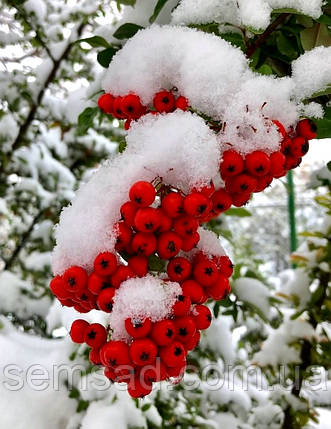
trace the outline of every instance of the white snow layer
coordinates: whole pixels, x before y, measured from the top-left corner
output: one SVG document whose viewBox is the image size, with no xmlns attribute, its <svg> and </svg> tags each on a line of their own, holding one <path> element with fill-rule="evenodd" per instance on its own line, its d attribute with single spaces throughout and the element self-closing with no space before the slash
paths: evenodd
<svg viewBox="0 0 331 429">
<path fill-rule="evenodd" d="M 270 309 L 269 296 L 270 296 L 269 289 L 260 281 L 253 278 L 243 277 L 236 280 L 233 285 L 233 290 L 239 299 L 250 304 L 257 308 L 263 313 L 265 317 L 269 317 L 270 313 Z"/>
</svg>

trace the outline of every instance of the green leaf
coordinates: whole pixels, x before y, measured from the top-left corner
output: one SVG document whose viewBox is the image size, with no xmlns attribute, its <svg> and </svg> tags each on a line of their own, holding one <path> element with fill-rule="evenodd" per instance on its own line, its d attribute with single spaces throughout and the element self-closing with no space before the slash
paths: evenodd
<svg viewBox="0 0 331 429">
<path fill-rule="evenodd" d="M 297 51 L 292 44 L 292 43 L 289 39 L 285 37 L 283 33 L 279 33 L 276 40 L 277 47 L 280 53 L 283 55 L 292 59 L 295 59 L 297 56 Z"/>
<path fill-rule="evenodd" d="M 331 39 L 328 28 L 325 24 L 321 23 L 316 23 L 313 27 L 302 30 L 300 34 L 301 43 L 305 51 L 308 51 L 318 46 L 331 46 Z"/>
<path fill-rule="evenodd" d="M 257 72 L 264 75 L 269 75 L 273 74 L 272 68 L 268 65 L 267 64 L 263 64 L 262 66 L 257 69 Z"/>
<path fill-rule="evenodd" d="M 134 6 L 136 2 L 136 0 L 117 0 L 117 3 L 120 4 L 131 6 Z"/>
<path fill-rule="evenodd" d="M 278 8 L 273 10 L 273 13 L 277 14 L 288 13 L 300 15 L 303 13 L 293 8 Z"/>
<path fill-rule="evenodd" d="M 330 95 L 331 93 L 331 83 L 328 85 L 327 85 L 326 89 L 319 91 L 313 94 L 310 98 L 314 98 L 326 95 Z"/>
<path fill-rule="evenodd" d="M 326 14 L 321 15 L 318 19 L 316 19 L 317 22 L 326 24 L 327 26 L 331 26 L 331 16 Z"/>
<path fill-rule="evenodd" d="M 225 215 L 232 216 L 243 217 L 247 217 L 251 216 L 251 213 L 246 209 L 241 207 L 239 208 L 231 208 L 224 213 Z"/>
<path fill-rule="evenodd" d="M 327 167 L 330 172 L 331 170 L 331 162 L 330 160 L 327 164 Z"/>
<path fill-rule="evenodd" d="M 152 15 L 149 19 L 149 22 L 152 23 L 155 21 L 160 12 L 164 6 L 165 4 L 168 0 L 158 0 L 158 1 L 155 7 Z"/>
<path fill-rule="evenodd" d="M 155 255 L 152 255 L 148 257 L 148 266 L 151 271 L 164 272 L 165 270 L 165 268 L 166 262 Z"/>
<path fill-rule="evenodd" d="M 115 55 L 117 51 L 118 50 L 112 47 L 110 47 L 98 53 L 97 58 L 98 61 L 100 65 L 106 68 L 108 68 L 109 65 L 114 55 Z"/>
<path fill-rule="evenodd" d="M 317 126 L 317 137 L 318 139 L 327 138 L 331 137 L 331 107 L 327 107 L 325 110 L 325 114 L 323 118 L 322 119 L 314 120 L 314 121 Z"/>
<path fill-rule="evenodd" d="M 126 23 L 121 26 L 117 29 L 113 35 L 116 38 L 121 40 L 123 39 L 127 39 L 135 35 L 139 30 L 145 28 L 141 26 L 133 23 Z"/>
<path fill-rule="evenodd" d="M 127 145 L 125 140 L 121 140 L 119 143 L 118 148 L 119 153 L 123 153 L 125 150 Z"/>
<path fill-rule="evenodd" d="M 143 412 L 148 410 L 151 406 L 153 404 L 150 403 L 148 404 L 144 404 L 141 409 Z"/>
<path fill-rule="evenodd" d="M 79 413 L 86 410 L 87 409 L 89 405 L 89 401 L 81 400 L 80 400 L 77 407 L 76 412 Z"/>
<path fill-rule="evenodd" d="M 86 42 L 87 43 L 92 47 L 94 48 L 97 47 L 103 47 L 107 48 L 110 46 L 109 44 L 103 37 L 99 36 L 93 36 L 91 37 L 77 40 L 76 43 Z"/>
<path fill-rule="evenodd" d="M 83 135 L 86 133 L 89 128 L 93 126 L 93 121 L 95 117 L 98 113 L 100 108 L 96 107 L 88 107 L 79 115 L 78 120 L 78 124 L 77 131 L 76 131 L 78 135 Z"/>
</svg>

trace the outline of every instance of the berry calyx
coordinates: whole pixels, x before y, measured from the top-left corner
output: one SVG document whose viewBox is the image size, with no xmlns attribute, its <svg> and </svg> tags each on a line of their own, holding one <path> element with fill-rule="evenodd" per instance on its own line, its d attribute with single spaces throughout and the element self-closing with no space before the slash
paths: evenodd
<svg viewBox="0 0 331 429">
<path fill-rule="evenodd" d="M 150 183 L 145 181 L 139 181 L 132 185 L 132 186 L 129 191 L 129 196 L 130 200 L 138 206 L 141 207 L 148 207 L 154 202 L 156 194 L 154 186 Z"/>
<path fill-rule="evenodd" d="M 95 273 L 101 276 L 107 276 L 112 275 L 115 271 L 117 267 L 117 259 L 115 255 L 115 254 L 108 252 L 103 252 L 98 255 L 94 261 L 94 269 Z"/>
<path fill-rule="evenodd" d="M 85 341 L 87 345 L 93 348 L 99 348 L 106 342 L 107 338 L 107 332 L 103 325 L 102 325 L 98 323 L 94 323 L 90 325 L 89 325 L 85 331 L 84 338 Z"/>
<path fill-rule="evenodd" d="M 171 259 L 167 267 L 167 272 L 170 279 L 176 282 L 181 282 L 186 279 L 190 276 L 192 270 L 192 266 L 191 264 L 186 258 L 182 257 L 176 257 L 172 259 Z"/>
<path fill-rule="evenodd" d="M 153 103 L 156 110 L 161 113 L 168 113 L 174 110 L 175 106 L 175 100 L 174 96 L 171 92 L 167 91 L 164 90 L 157 93 L 155 95 L 153 99 Z"/>
</svg>

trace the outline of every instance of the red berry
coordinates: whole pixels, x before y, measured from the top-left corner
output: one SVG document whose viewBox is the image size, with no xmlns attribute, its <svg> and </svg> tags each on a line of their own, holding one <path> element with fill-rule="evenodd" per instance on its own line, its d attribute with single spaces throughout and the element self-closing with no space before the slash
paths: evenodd
<svg viewBox="0 0 331 429">
<path fill-rule="evenodd" d="M 215 191 L 215 187 L 212 181 L 211 181 L 209 185 L 204 186 L 200 189 L 193 188 L 194 193 L 195 192 L 199 192 L 201 193 L 208 198 L 209 198 L 213 195 Z"/>
<path fill-rule="evenodd" d="M 291 156 L 286 156 L 286 158 L 285 169 L 288 170 L 293 169 L 300 165 L 302 158 L 295 157 L 290 155 Z"/>
<path fill-rule="evenodd" d="M 184 209 L 183 202 L 184 204 L 184 199 L 179 193 L 173 192 L 171 192 L 165 196 L 162 200 L 161 206 L 166 215 L 170 217 L 171 218 L 176 218 L 180 216 L 184 213 Z"/>
<path fill-rule="evenodd" d="M 245 166 L 248 172 L 254 176 L 258 177 L 263 176 L 269 172 L 270 168 L 270 161 L 269 157 L 265 152 L 256 150 L 258 151 L 253 152 L 246 155 L 245 160 Z"/>
<path fill-rule="evenodd" d="M 272 176 L 276 178 L 281 177 L 286 174 L 285 166 L 286 158 L 284 154 L 279 151 L 271 153 L 270 158 L 270 173 Z"/>
<path fill-rule="evenodd" d="M 95 273 L 101 276 L 108 276 L 114 273 L 117 267 L 117 260 L 116 256 L 112 253 L 108 252 L 104 252 L 99 254 L 96 258 L 94 262 L 94 269 Z"/>
<path fill-rule="evenodd" d="M 209 260 L 205 260 L 198 263 L 194 266 L 193 272 L 195 280 L 200 284 L 204 286 L 210 286 L 216 282 L 218 278 L 219 275 L 218 270 L 216 265 L 213 261 Z"/>
<path fill-rule="evenodd" d="M 174 96 L 171 92 L 167 91 L 164 90 L 157 93 L 155 95 L 153 99 L 153 103 L 156 110 L 161 113 L 163 112 L 168 113 L 174 110 L 175 106 L 175 100 Z"/>
<path fill-rule="evenodd" d="M 151 183 L 144 181 L 139 181 L 132 185 L 130 189 L 129 194 L 130 200 L 140 207 L 147 207 L 151 205 L 154 201 L 155 200 L 156 192 L 154 187 Z"/>
<path fill-rule="evenodd" d="M 70 299 L 62 299 L 58 298 L 58 299 L 62 306 L 72 307 L 74 306 L 74 302 Z"/>
<path fill-rule="evenodd" d="M 277 128 L 279 133 L 281 134 L 284 139 L 287 135 L 285 128 L 282 123 L 277 120 L 273 120 L 272 122 L 276 125 Z"/>
<path fill-rule="evenodd" d="M 199 331 L 196 331 L 196 332 L 192 338 L 187 342 L 183 345 L 185 345 L 186 350 L 192 350 L 197 347 L 198 343 L 199 343 L 200 339 L 201 336 Z"/>
<path fill-rule="evenodd" d="M 182 243 L 181 249 L 186 252 L 187 252 L 193 249 L 198 244 L 200 240 L 200 236 L 198 232 L 195 232 L 192 236 L 185 238 Z"/>
<path fill-rule="evenodd" d="M 203 289 L 196 281 L 192 280 L 187 280 L 181 284 L 183 295 L 190 297 L 192 303 L 194 304 L 199 303 L 199 304 L 204 302 L 205 300 L 205 294 Z"/>
<path fill-rule="evenodd" d="M 121 251 L 123 251 L 129 244 L 131 240 L 132 236 L 132 230 L 123 222 L 118 222 L 115 226 L 115 228 L 114 228 L 117 233 L 116 245 L 115 246 L 116 250 Z"/>
<path fill-rule="evenodd" d="M 291 153 L 294 157 L 299 158 L 303 156 L 308 152 L 309 148 L 309 143 L 305 138 L 301 137 L 296 137 L 292 139 L 291 149 Z"/>
<path fill-rule="evenodd" d="M 97 302 L 99 309 L 108 313 L 112 312 L 113 306 L 113 298 L 115 294 L 115 290 L 113 287 L 109 288 L 108 288 L 101 291 L 97 298 Z"/>
<path fill-rule="evenodd" d="M 50 288 L 52 292 L 54 295 L 62 300 L 64 300 L 70 297 L 71 295 L 69 288 L 67 284 L 61 277 L 62 276 L 56 276 L 51 280 L 50 284 Z"/>
<path fill-rule="evenodd" d="M 291 150 L 292 140 L 289 138 L 285 138 L 281 144 L 281 152 L 286 156 L 291 155 Z"/>
<path fill-rule="evenodd" d="M 100 276 L 93 272 L 89 275 L 88 282 L 88 290 L 95 295 L 98 295 L 101 291 L 102 290 L 110 287 L 111 285 L 109 278 Z"/>
<path fill-rule="evenodd" d="M 183 295 L 179 295 L 174 305 L 173 306 L 172 311 L 174 316 L 184 316 L 188 314 L 190 309 L 191 303 L 190 298 L 187 296 Z"/>
<path fill-rule="evenodd" d="M 72 266 L 65 271 L 63 275 L 63 279 L 69 291 L 76 292 L 82 291 L 82 290 L 86 288 L 87 284 L 87 276 L 86 271 L 82 268 L 78 266 Z"/>
<path fill-rule="evenodd" d="M 188 101 L 184 96 L 179 96 L 176 101 L 176 108 L 181 110 L 186 111 L 188 107 L 189 106 Z"/>
<path fill-rule="evenodd" d="M 175 336 L 175 327 L 174 323 L 170 320 L 166 319 L 167 320 L 162 320 L 157 322 L 153 324 L 151 335 L 152 338 L 156 344 L 160 346 L 164 346 L 168 345 L 174 340 Z"/>
<path fill-rule="evenodd" d="M 114 288 L 119 288 L 122 282 L 123 282 L 130 278 L 135 277 L 134 273 L 129 266 L 120 265 L 112 276 L 111 279 L 111 283 Z"/>
<path fill-rule="evenodd" d="M 224 189 L 218 189 L 212 196 L 213 210 L 218 214 L 228 210 L 231 206 L 232 204 L 232 200 L 230 196 L 226 190 Z"/>
<path fill-rule="evenodd" d="M 182 245 L 182 239 L 175 233 L 170 231 L 168 232 L 162 233 L 159 237 L 157 244 L 157 252 L 160 258 L 165 259 L 169 259 L 172 257 L 176 256 L 180 250 Z"/>
<path fill-rule="evenodd" d="M 99 348 L 106 342 L 107 338 L 107 332 L 103 325 L 102 325 L 98 323 L 94 323 L 90 325 L 89 326 L 85 331 L 84 339 L 87 345 L 93 348 Z"/>
<path fill-rule="evenodd" d="M 156 250 L 157 244 L 157 240 L 154 234 L 150 233 L 146 233 L 140 232 L 134 236 L 131 245 L 132 243 L 132 250 L 139 255 L 149 256 L 155 252 Z"/>
<path fill-rule="evenodd" d="M 136 339 L 131 343 L 129 351 L 132 362 L 137 365 L 140 366 L 148 365 L 154 363 L 157 355 L 157 348 L 155 344 L 152 340 L 145 338 L 141 339 Z"/>
<path fill-rule="evenodd" d="M 214 257 L 213 259 L 219 269 L 221 274 L 225 275 L 227 277 L 231 277 L 233 273 L 233 270 L 234 266 L 232 262 L 228 256 L 217 256 L 219 257 Z"/>
<path fill-rule="evenodd" d="M 176 339 L 184 343 L 192 339 L 196 331 L 196 328 L 194 320 L 189 316 L 186 316 L 175 319 L 174 322 L 176 330 Z"/>
<path fill-rule="evenodd" d="M 171 280 L 176 282 L 180 282 L 186 279 L 190 276 L 192 270 L 192 266 L 191 264 L 186 258 L 182 257 L 176 257 L 172 259 L 171 259 L 169 263 L 168 262 L 167 271 L 168 275 Z"/>
<path fill-rule="evenodd" d="M 184 375 L 186 367 L 186 363 L 185 360 L 178 366 L 172 367 L 168 367 L 167 369 L 167 373 L 168 377 L 180 378 L 181 379 Z M 185 348 L 187 349 L 187 344 L 185 344 Z"/>
<path fill-rule="evenodd" d="M 101 95 L 98 100 L 98 106 L 104 113 L 108 114 L 112 114 L 113 113 L 113 109 L 114 97 L 110 94 L 106 93 L 102 95 Z"/>
<path fill-rule="evenodd" d="M 136 377 L 131 381 L 129 382 L 128 387 L 128 391 L 129 395 L 133 398 L 142 398 L 149 394 L 152 390 L 152 384 L 144 380 L 141 380 L 140 377 Z"/>
<path fill-rule="evenodd" d="M 85 342 L 84 341 L 85 332 L 89 326 L 89 323 L 86 321 L 81 319 L 77 319 L 72 323 L 70 331 L 70 335 L 73 342 L 81 344 Z"/>
<path fill-rule="evenodd" d="M 203 216 L 210 211 L 211 208 L 211 204 L 210 200 L 201 193 L 197 192 L 193 192 L 184 198 L 184 209 L 187 214 L 191 216 L 197 217 L 201 217 Z"/>
<path fill-rule="evenodd" d="M 178 341 L 174 341 L 173 343 L 168 346 L 160 348 L 160 356 L 164 364 L 168 367 L 174 367 L 183 366 L 185 362 L 186 354 L 186 352 L 183 345 Z"/>
<path fill-rule="evenodd" d="M 222 177 L 229 177 L 234 176 L 239 174 L 243 171 L 244 167 L 244 161 L 241 155 L 237 152 L 233 150 L 228 150 L 223 153 L 222 158 L 220 165 L 220 172 Z"/>
<path fill-rule="evenodd" d="M 126 118 L 126 114 L 123 112 L 122 107 L 122 102 L 123 98 L 124 97 L 118 96 L 114 99 L 113 106 L 113 111 L 112 113 L 114 117 L 120 119 L 124 119 Z"/>
<path fill-rule="evenodd" d="M 245 193 L 239 192 L 241 193 L 231 193 L 232 204 L 236 207 L 240 207 L 246 204 L 247 204 L 251 197 L 251 193 L 249 192 L 243 192 Z"/>
<path fill-rule="evenodd" d="M 106 362 L 108 367 L 114 368 L 120 366 L 129 365 L 131 361 L 129 355 L 129 347 L 125 342 L 121 341 L 110 341 L 103 346 L 100 353 L 102 358 L 104 362 Z"/>
<path fill-rule="evenodd" d="M 141 322 L 142 321 L 135 321 L 129 318 L 125 320 L 125 327 L 128 334 L 134 338 L 141 338 L 147 336 L 149 332 L 150 332 L 152 327 L 152 323 L 150 319 L 148 318 Z"/>
<path fill-rule="evenodd" d="M 256 193 L 261 192 L 267 188 L 272 182 L 273 181 L 273 177 L 269 174 L 265 175 L 265 176 L 258 178 L 256 187 L 255 191 Z"/>
<path fill-rule="evenodd" d="M 158 211 L 159 219 L 159 226 L 157 230 L 157 232 L 165 232 L 169 231 L 172 227 L 172 219 L 165 214 L 161 208 L 157 208 L 156 210 Z"/>
<path fill-rule="evenodd" d="M 148 260 L 145 256 L 141 256 L 137 255 L 139 256 L 134 256 L 129 259 L 128 264 L 128 265 L 135 274 L 139 277 L 144 277 L 148 272 Z"/>
<path fill-rule="evenodd" d="M 198 221 L 194 218 L 191 216 L 185 215 L 176 219 L 174 222 L 174 230 L 180 237 L 184 239 L 189 237 L 193 235 L 197 230 L 199 225 Z"/>
<path fill-rule="evenodd" d="M 138 119 L 144 112 L 144 106 L 141 104 L 140 97 L 134 94 L 129 94 L 122 98 L 121 103 L 121 109 L 126 116 L 133 119 Z"/>
<path fill-rule="evenodd" d="M 130 128 L 132 120 L 131 119 L 127 119 L 124 123 L 124 128 L 127 132 Z"/>
<path fill-rule="evenodd" d="M 92 364 L 96 365 L 100 365 L 101 363 L 100 355 L 99 350 L 100 349 L 96 349 L 92 348 L 90 351 L 89 355 L 89 359 Z"/>
<path fill-rule="evenodd" d="M 79 292 L 75 294 L 75 299 L 77 299 L 79 304 L 86 308 L 86 309 L 90 310 L 94 308 L 95 308 L 95 297 L 90 291 L 85 289 L 85 290 Z"/>
<path fill-rule="evenodd" d="M 197 329 L 202 330 L 207 329 L 210 325 L 212 320 L 212 316 L 211 312 L 208 307 L 207 307 L 203 305 L 196 305 L 193 310 L 192 312 L 192 316 L 194 320 Z"/>
<path fill-rule="evenodd" d="M 81 313 L 87 313 L 92 309 L 87 309 L 87 308 L 77 303 L 76 302 L 73 306 L 73 308 L 77 311 Z"/>
<path fill-rule="evenodd" d="M 257 184 L 257 179 L 247 174 L 242 174 L 238 175 L 226 182 L 226 188 L 229 192 L 234 193 L 244 193 L 246 194 L 254 192 Z"/>
<path fill-rule="evenodd" d="M 304 119 L 300 121 L 299 121 L 296 128 L 296 131 L 298 135 L 303 137 L 309 140 L 315 138 L 317 134 L 317 127 L 315 123 L 312 120 L 308 119 Z"/>
<path fill-rule="evenodd" d="M 130 227 L 134 226 L 134 218 L 137 211 L 137 205 L 130 201 L 128 201 L 122 205 L 120 210 L 121 216 L 121 218 L 128 227 Z"/>
<path fill-rule="evenodd" d="M 160 220 L 159 213 L 157 209 L 150 207 L 146 207 L 148 208 L 142 208 L 137 210 L 134 220 L 134 224 L 136 229 L 141 232 L 153 232 L 158 228 L 160 224 Z"/>
<path fill-rule="evenodd" d="M 149 365 L 142 368 L 140 373 L 140 377 L 142 377 L 145 382 L 150 383 L 162 381 L 166 379 L 167 377 L 167 371 L 165 365 L 162 363 L 160 358 L 156 358 L 156 360 L 155 364 Z"/>
<path fill-rule="evenodd" d="M 115 382 L 116 378 L 116 376 L 115 372 L 112 368 L 108 367 L 107 366 L 104 370 L 104 374 L 106 378 L 107 378 L 113 382 Z"/>
<path fill-rule="evenodd" d="M 229 281 L 227 277 L 225 275 L 219 274 L 219 276 L 216 282 L 211 286 L 206 289 L 207 294 L 213 299 L 215 300 L 219 300 L 223 299 L 223 297 L 227 295 L 227 291 L 229 290 Z"/>
</svg>

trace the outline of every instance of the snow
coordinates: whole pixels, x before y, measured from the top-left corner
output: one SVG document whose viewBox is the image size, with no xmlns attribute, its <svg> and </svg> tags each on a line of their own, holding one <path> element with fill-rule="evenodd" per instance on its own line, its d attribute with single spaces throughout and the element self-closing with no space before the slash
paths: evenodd
<svg viewBox="0 0 331 429">
<path fill-rule="evenodd" d="M 148 318 L 155 322 L 169 317 L 171 314 L 172 307 L 176 301 L 177 297 L 182 292 L 178 283 L 170 282 L 166 282 L 150 275 L 140 278 L 136 278 L 130 279 L 122 283 L 120 288 L 116 290 L 114 298 L 113 309 L 110 315 L 109 320 L 110 326 L 112 330 L 112 339 L 117 340 L 127 340 L 130 338 L 125 329 L 124 322 L 128 317 L 135 321 L 141 322 Z"/>
<path fill-rule="evenodd" d="M 264 315 L 267 319 L 270 315 L 270 305 L 269 301 L 270 293 L 268 287 L 258 280 L 253 278 L 241 277 L 233 282 L 233 290 L 237 297 L 241 300 L 248 303 L 253 306 L 259 309 Z"/>
<path fill-rule="evenodd" d="M 311 295 L 309 288 L 311 283 L 308 273 L 302 268 L 298 268 L 295 270 L 288 270 L 284 271 L 279 274 L 280 284 L 278 290 L 282 293 L 290 297 L 293 295 L 298 298 L 297 309 L 305 308 L 310 299 Z"/>
<path fill-rule="evenodd" d="M 202 350 L 207 346 L 212 350 L 218 355 L 222 356 L 224 360 L 225 364 L 230 365 L 234 363 L 235 357 L 235 350 L 232 338 L 232 319 L 226 316 L 222 316 L 213 320 L 213 322 L 209 328 L 206 332 L 206 335 L 202 336 L 200 342 Z"/>
<path fill-rule="evenodd" d="M 39 22 L 39 23 L 43 23 L 46 17 L 47 12 L 47 8 L 46 3 L 42 0 L 28 0 L 24 2 L 24 9 L 29 13 L 33 13 Z"/>
<path fill-rule="evenodd" d="M 209 230 L 199 227 L 198 232 L 200 236 L 200 239 L 196 247 L 198 251 L 201 251 L 207 255 L 220 256 L 225 256 L 226 254 L 221 244 L 220 240 L 215 233 Z M 193 253 L 195 253 L 194 250 Z"/>
</svg>

